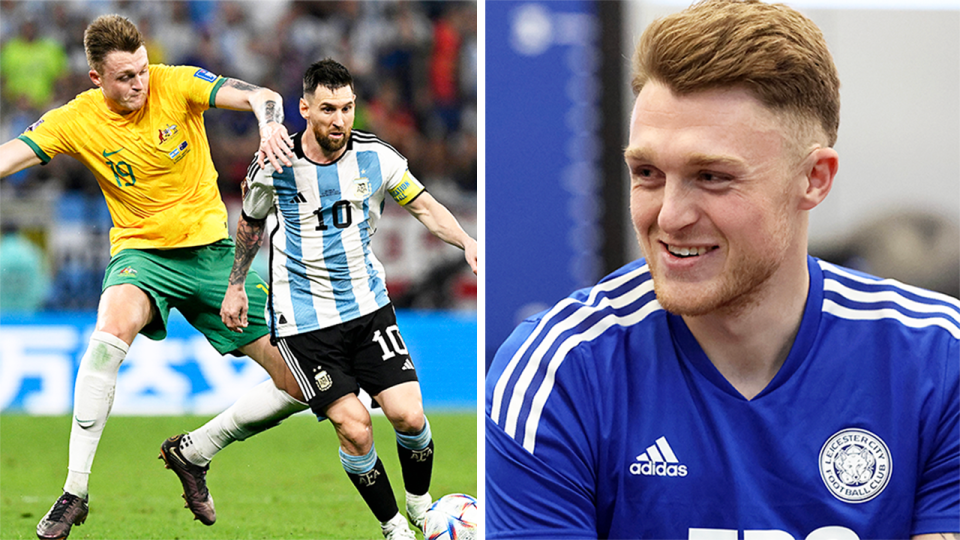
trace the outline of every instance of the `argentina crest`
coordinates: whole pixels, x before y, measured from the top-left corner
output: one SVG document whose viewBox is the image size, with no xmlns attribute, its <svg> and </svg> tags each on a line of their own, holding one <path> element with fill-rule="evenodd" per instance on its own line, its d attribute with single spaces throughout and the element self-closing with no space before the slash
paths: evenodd
<svg viewBox="0 0 960 540">
<path fill-rule="evenodd" d="M 332 387 L 333 383 L 331 376 L 324 370 L 321 370 L 315 374 L 315 380 L 320 391 L 323 392 L 328 390 Z"/>
<path fill-rule="evenodd" d="M 892 460 L 888 446 L 881 438 L 866 430 L 854 428 L 847 428 L 837 432 L 824 443 L 819 456 L 819 467 L 821 476 L 828 490 L 840 500 L 851 503 L 861 503 L 871 500 L 880 494 L 888 484 L 892 470 Z"/>
<path fill-rule="evenodd" d="M 352 198 L 357 199 L 363 199 L 371 194 L 371 187 L 369 179 L 366 177 L 359 177 L 352 181 Z"/>
</svg>

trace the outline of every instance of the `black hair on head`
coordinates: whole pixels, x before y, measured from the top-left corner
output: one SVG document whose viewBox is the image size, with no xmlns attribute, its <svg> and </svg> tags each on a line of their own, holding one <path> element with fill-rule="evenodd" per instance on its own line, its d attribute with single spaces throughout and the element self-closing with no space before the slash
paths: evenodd
<svg viewBox="0 0 960 540">
<path fill-rule="evenodd" d="M 319 86 L 324 86 L 332 91 L 345 86 L 350 86 L 351 90 L 354 90 L 354 86 L 353 79 L 349 71 L 341 64 L 328 58 L 314 63 L 307 70 L 303 79 L 303 89 L 304 95 L 313 94 Z"/>
</svg>

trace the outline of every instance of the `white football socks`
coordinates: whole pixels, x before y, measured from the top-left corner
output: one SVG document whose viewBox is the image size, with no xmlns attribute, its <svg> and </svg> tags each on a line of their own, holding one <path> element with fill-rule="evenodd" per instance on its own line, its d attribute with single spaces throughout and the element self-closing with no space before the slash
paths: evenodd
<svg viewBox="0 0 960 540">
<path fill-rule="evenodd" d="M 68 475 L 63 491 L 82 497 L 88 496 L 88 483 L 92 465 L 100 438 L 113 404 L 117 377 L 119 367 L 126 355 L 129 347 L 124 341 L 106 332 L 95 331 L 91 336 L 89 345 L 80 363 L 77 374 L 74 401 L 74 413 L 70 437 Z"/>
<path fill-rule="evenodd" d="M 307 408 L 307 404 L 296 400 L 286 393 L 276 388 L 272 380 L 267 380 L 245 393 L 229 408 L 196 430 L 188 434 L 182 439 L 180 447 L 182 453 L 187 460 L 196 465 L 205 466 L 212 460 L 215 454 L 234 441 L 242 440 L 273 427 L 289 416 Z"/>
</svg>

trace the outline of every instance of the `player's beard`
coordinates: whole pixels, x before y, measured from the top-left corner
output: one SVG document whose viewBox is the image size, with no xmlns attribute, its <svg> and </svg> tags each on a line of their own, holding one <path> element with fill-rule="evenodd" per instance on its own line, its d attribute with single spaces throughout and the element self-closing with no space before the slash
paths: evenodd
<svg viewBox="0 0 960 540">
<path fill-rule="evenodd" d="M 657 299 L 664 309 L 675 314 L 685 316 L 700 316 L 713 313 L 728 315 L 736 315 L 761 301 L 765 287 L 787 258 L 791 242 L 790 228 L 784 212 L 774 225 L 769 237 L 770 241 L 763 246 L 745 245 L 726 270 L 711 283 L 703 284 L 668 282 L 654 257 L 647 258 Z"/>
<path fill-rule="evenodd" d="M 345 146 L 350 137 L 352 131 L 349 127 L 337 133 L 343 133 L 344 136 L 338 141 L 333 140 L 327 135 L 323 135 L 316 127 L 314 130 L 315 137 L 318 143 L 323 150 L 329 153 L 337 152 Z"/>
</svg>

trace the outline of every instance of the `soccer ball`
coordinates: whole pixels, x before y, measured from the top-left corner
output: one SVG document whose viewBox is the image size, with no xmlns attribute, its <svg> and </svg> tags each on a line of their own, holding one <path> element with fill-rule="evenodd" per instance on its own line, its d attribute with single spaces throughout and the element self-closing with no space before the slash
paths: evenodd
<svg viewBox="0 0 960 540">
<path fill-rule="evenodd" d="M 463 494 L 450 494 L 442 497 L 432 504 L 425 514 L 424 531 L 425 540 L 477 540 L 478 511 L 476 498 Z"/>
</svg>

